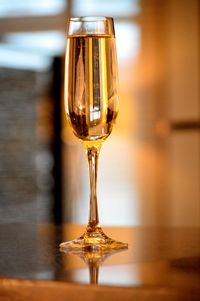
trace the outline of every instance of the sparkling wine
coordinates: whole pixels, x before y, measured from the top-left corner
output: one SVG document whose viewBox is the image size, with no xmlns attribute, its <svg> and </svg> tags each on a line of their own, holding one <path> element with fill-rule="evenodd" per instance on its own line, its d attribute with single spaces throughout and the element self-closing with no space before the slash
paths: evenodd
<svg viewBox="0 0 200 301">
<path fill-rule="evenodd" d="M 118 82 L 117 65 L 115 43 L 115 38 L 110 35 L 73 35 L 68 37 L 67 41 L 66 60 L 66 68 L 65 72 L 66 76 L 65 87 L 65 93 L 66 109 L 68 117 L 74 133 L 86 146 L 98 145 L 100 143 L 108 137 L 112 130 L 113 124 L 117 116 L 118 108 Z"/>
<path fill-rule="evenodd" d="M 110 134 L 118 112 L 118 103 L 117 86 L 118 82 L 117 73 L 117 63 L 115 43 L 114 20 L 110 17 L 98 17 L 91 16 L 87 17 L 74 17 L 69 19 L 68 26 L 68 35 L 66 52 L 65 77 L 65 95 L 66 111 L 74 133 L 80 140 L 83 144 L 89 164 L 90 192 L 89 220 L 85 232 L 79 237 L 71 241 L 64 242 L 60 244 L 61 251 L 77 254 L 85 254 L 87 252 L 101 256 L 102 253 L 106 254 L 127 248 L 127 244 L 115 240 L 107 236 L 103 231 L 99 224 L 97 194 L 97 170 L 99 153 L 102 143 Z"/>
</svg>

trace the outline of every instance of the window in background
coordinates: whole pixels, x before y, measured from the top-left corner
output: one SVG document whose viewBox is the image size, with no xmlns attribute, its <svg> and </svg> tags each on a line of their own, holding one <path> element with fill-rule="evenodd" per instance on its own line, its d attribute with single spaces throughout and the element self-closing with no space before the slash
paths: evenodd
<svg viewBox="0 0 200 301">
<path fill-rule="evenodd" d="M 19 0 L 1 0 L 0 3 L 0 18 L 11 17 L 29 16 L 50 15 L 55 15 L 60 13 L 67 8 L 66 7 L 67 1 L 63 0 L 42 0 L 44 1 L 36 0 L 28 0 L 30 1 L 23 0 L 17 1 Z"/>
<path fill-rule="evenodd" d="M 56 136 L 59 140 L 60 104 L 61 97 L 60 93 L 61 79 L 61 63 L 65 46 L 64 29 L 65 31 L 67 1 L 61 0 L 28 1 L 0 0 L 0 7 L 0 95 L 0 182 L 0 196 L 1 202 L 0 209 L 1 223 L 8 222 L 44 222 L 57 221 L 58 211 L 55 207 L 55 198 L 59 208 L 60 201 L 59 186 L 60 181 L 59 141 L 54 140 Z"/>
<path fill-rule="evenodd" d="M 0 45 L 0 66 L 17 68 L 18 69 L 41 70 L 46 70 L 51 67 L 52 59 L 54 56 L 58 56 L 64 52 L 65 44 L 64 33 L 61 31 L 47 31 L 43 32 L 42 31 L 38 32 L 30 32 L 10 33 L 6 33 L 2 38 Z"/>
<path fill-rule="evenodd" d="M 100 0 L 102 1 L 94 0 L 87 0 L 83 1 L 79 0 L 74 0 L 72 3 L 72 14 L 75 15 L 79 16 L 96 15 L 110 16 L 118 18 L 122 18 L 131 17 L 134 15 L 137 15 L 140 11 L 140 7 L 139 0 L 123 0 L 125 1 L 117 0 Z"/>
</svg>

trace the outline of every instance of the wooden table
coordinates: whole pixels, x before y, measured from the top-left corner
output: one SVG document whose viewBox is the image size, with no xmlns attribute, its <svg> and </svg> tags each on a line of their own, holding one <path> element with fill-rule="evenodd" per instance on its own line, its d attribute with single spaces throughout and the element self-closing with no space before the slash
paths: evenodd
<svg viewBox="0 0 200 301">
<path fill-rule="evenodd" d="M 69 225 L 56 226 L 52 225 L 37 225 L 5 224 L 0 226 L 0 301 L 47 300 L 66 300 L 86 301 L 95 300 L 137 300 L 163 300 L 200 300 L 200 228 L 131 228 L 127 227 L 121 228 L 114 227 L 104 228 L 105 232 L 114 238 L 129 243 L 128 250 L 114 254 L 106 258 L 102 258 L 89 266 L 78 256 L 59 252 L 59 242 L 79 236 L 85 230 L 83 226 Z"/>
</svg>

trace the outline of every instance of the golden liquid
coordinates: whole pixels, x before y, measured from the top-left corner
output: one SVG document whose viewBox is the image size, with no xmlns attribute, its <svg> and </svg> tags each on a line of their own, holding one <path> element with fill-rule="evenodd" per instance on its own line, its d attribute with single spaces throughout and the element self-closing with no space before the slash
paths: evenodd
<svg viewBox="0 0 200 301">
<path fill-rule="evenodd" d="M 117 89 L 118 83 L 117 65 L 115 43 L 114 37 L 106 35 L 76 35 L 68 37 L 67 42 L 65 80 L 65 95 L 66 111 L 74 133 L 83 143 L 86 147 L 95 146 L 97 147 L 108 137 L 112 130 L 113 124 L 117 116 L 118 108 L 118 93 Z"/>
</svg>

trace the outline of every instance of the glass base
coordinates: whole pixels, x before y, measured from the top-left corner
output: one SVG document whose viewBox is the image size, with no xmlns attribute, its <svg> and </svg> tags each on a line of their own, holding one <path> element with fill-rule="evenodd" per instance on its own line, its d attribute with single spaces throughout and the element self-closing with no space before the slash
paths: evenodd
<svg viewBox="0 0 200 301">
<path fill-rule="evenodd" d="M 99 251 L 104 252 L 115 250 L 127 249 L 128 248 L 128 244 L 117 241 L 114 240 L 105 235 L 103 231 L 99 226 L 94 228 L 90 226 L 88 226 L 85 233 L 79 238 L 75 239 L 71 241 L 61 243 L 60 246 L 61 251 L 68 252 L 95 252 Z"/>
</svg>

